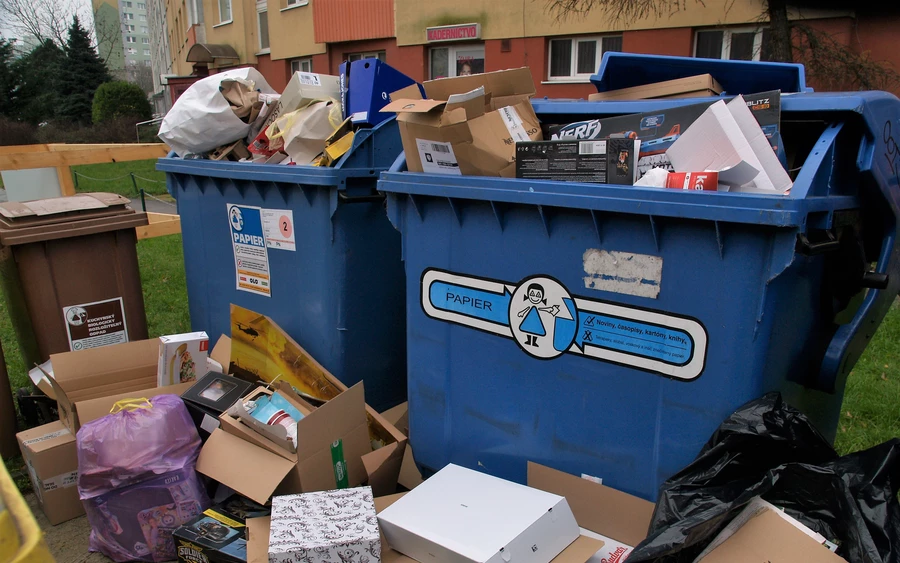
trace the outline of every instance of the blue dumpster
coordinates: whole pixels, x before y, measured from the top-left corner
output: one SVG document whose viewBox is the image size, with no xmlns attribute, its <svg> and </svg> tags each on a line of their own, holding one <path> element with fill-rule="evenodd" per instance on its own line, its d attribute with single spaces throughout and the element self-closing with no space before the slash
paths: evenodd
<svg viewBox="0 0 900 563">
<path fill-rule="evenodd" d="M 349 386 L 364 379 L 368 404 L 380 410 L 402 402 L 406 397 L 404 275 L 400 258 L 400 236 L 385 216 L 384 197 L 375 192 L 377 177 L 402 152 L 396 121 L 392 118 L 371 129 L 358 130 L 352 148 L 333 167 L 289 166 L 162 158 L 156 168 L 165 172 L 169 191 L 176 197 L 181 219 L 186 277 L 192 330 L 206 330 L 210 335 L 231 333 L 230 307 L 233 303 L 271 317 L 327 369 Z"/>
<path fill-rule="evenodd" d="M 407 173 L 402 155 L 378 183 L 387 196 L 389 218 L 402 234 L 407 286 L 409 427 L 417 462 L 427 474 L 451 462 L 524 483 L 527 460 L 603 478 L 606 484 L 654 501 L 660 483 L 690 462 L 723 419 L 741 404 L 774 389 L 807 414 L 828 437 L 835 434 L 846 378 L 900 289 L 900 247 L 896 246 L 900 205 L 900 99 L 883 92 L 817 94 L 806 91 L 800 66 L 780 88 L 798 93 L 782 98 L 782 132 L 795 180 L 789 196 L 684 191 L 639 187 Z M 618 102 L 534 102 L 543 123 L 560 123 L 675 107 L 691 99 Z"/>
</svg>

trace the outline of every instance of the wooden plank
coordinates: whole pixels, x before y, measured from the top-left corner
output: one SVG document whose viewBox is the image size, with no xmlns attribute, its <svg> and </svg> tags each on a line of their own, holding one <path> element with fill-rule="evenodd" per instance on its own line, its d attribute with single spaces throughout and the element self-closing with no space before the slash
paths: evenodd
<svg viewBox="0 0 900 563">
<path fill-rule="evenodd" d="M 181 233 L 180 221 L 180 217 L 177 215 L 164 214 L 148 212 L 147 214 L 150 224 L 145 226 L 136 227 L 136 232 L 138 240 Z"/>
<path fill-rule="evenodd" d="M 61 166 L 56 168 L 62 197 L 63 196 L 68 196 L 75 195 L 76 191 L 71 170 L 68 166 Z"/>
<path fill-rule="evenodd" d="M 170 151 L 166 144 L 159 143 L 150 144 L 118 145 L 102 148 L 76 148 L 64 150 L 30 151 L 8 154 L 0 153 L 0 170 L 16 170 L 36 168 L 70 166 L 75 165 L 143 160 L 163 157 Z"/>
</svg>

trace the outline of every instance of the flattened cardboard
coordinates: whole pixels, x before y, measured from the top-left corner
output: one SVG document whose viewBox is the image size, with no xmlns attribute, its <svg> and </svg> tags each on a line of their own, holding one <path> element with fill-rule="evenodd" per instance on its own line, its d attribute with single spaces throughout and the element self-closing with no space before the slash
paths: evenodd
<svg viewBox="0 0 900 563">
<path fill-rule="evenodd" d="M 798 563 L 846 563 L 844 559 L 834 553 L 782 518 L 771 510 L 766 510 L 752 518 L 723 543 L 694 563 Z"/>
<path fill-rule="evenodd" d="M 51 370 L 45 373 L 56 397 L 61 419 L 71 431 L 76 432 L 80 426 L 77 411 L 77 403 L 84 401 L 156 388 L 156 369 L 158 357 L 158 340 L 142 340 L 109 346 L 50 355 Z"/>
<path fill-rule="evenodd" d="M 157 396 L 167 394 L 171 394 L 179 396 L 193 385 L 193 381 L 169 386 L 133 391 L 105 397 L 83 401 L 76 403 L 75 408 L 80 426 L 109 414 L 111 409 L 117 401 L 119 401 L 130 398 L 144 398 L 151 399 Z"/>
<path fill-rule="evenodd" d="M 266 504 L 274 491 L 295 466 L 293 462 L 256 446 L 238 437 L 227 433 L 220 429 L 215 429 L 201 450 L 197 462 L 197 471 L 215 480 L 228 486 L 237 492 L 261 504 Z"/>
<path fill-rule="evenodd" d="M 423 482 L 423 478 L 415 462 L 412 447 L 407 443 L 397 483 L 407 489 L 411 490 Z M 404 402 L 381 414 L 401 432 L 408 436 L 409 431 L 408 420 L 408 402 Z"/>
<path fill-rule="evenodd" d="M 270 526 L 271 518 L 267 516 L 265 517 L 246 519 L 247 532 L 248 536 L 247 541 L 247 563 L 269 563 L 268 554 L 268 542 L 270 531 Z"/>
<path fill-rule="evenodd" d="M 603 485 L 599 485 L 590 481 L 531 462 L 527 466 L 527 481 L 529 486 L 566 497 L 574 515 L 580 526 L 632 546 L 636 545 L 646 538 L 654 507 L 653 503 Z"/>
<path fill-rule="evenodd" d="M 723 90 L 722 86 L 709 74 L 703 74 L 694 76 L 621 89 L 595 93 L 588 97 L 589 101 L 638 100 L 645 99 L 680 98 L 720 95 Z"/>
<path fill-rule="evenodd" d="M 223 373 L 230 374 L 231 348 L 231 338 L 225 335 L 221 335 L 208 356 L 222 366 Z"/>
<path fill-rule="evenodd" d="M 76 482 L 71 478 L 77 474 L 78 463 L 75 437 L 59 420 L 21 432 L 16 435 L 21 453 L 28 469 L 35 495 L 42 510 L 51 524 L 56 525 L 84 514 L 83 505 L 79 497 Z"/>
</svg>

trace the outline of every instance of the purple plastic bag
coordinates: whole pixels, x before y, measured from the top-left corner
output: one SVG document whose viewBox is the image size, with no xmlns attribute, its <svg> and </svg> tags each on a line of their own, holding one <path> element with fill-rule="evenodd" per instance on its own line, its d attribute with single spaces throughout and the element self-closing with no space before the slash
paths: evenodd
<svg viewBox="0 0 900 563">
<path fill-rule="evenodd" d="M 161 395 L 151 399 L 152 407 L 121 411 L 83 425 L 76 435 L 79 465 L 78 489 L 91 525 L 90 550 L 101 552 L 117 562 L 136 560 L 154 562 L 174 560 L 176 555 L 172 531 L 201 513 L 210 503 L 194 469 L 201 442 L 195 426 L 180 397 L 173 395 Z"/>
</svg>

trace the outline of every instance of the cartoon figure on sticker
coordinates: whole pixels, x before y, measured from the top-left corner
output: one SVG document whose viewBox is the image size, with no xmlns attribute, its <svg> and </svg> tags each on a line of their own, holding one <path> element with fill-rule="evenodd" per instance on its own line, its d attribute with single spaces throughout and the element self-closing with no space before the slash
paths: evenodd
<svg viewBox="0 0 900 563">
<path fill-rule="evenodd" d="M 556 357 L 566 352 L 574 341 L 576 328 L 576 310 L 573 299 L 565 287 L 553 278 L 537 276 L 521 281 L 510 299 L 510 326 L 514 338 L 524 352 L 535 357 L 545 359 Z"/>
</svg>

